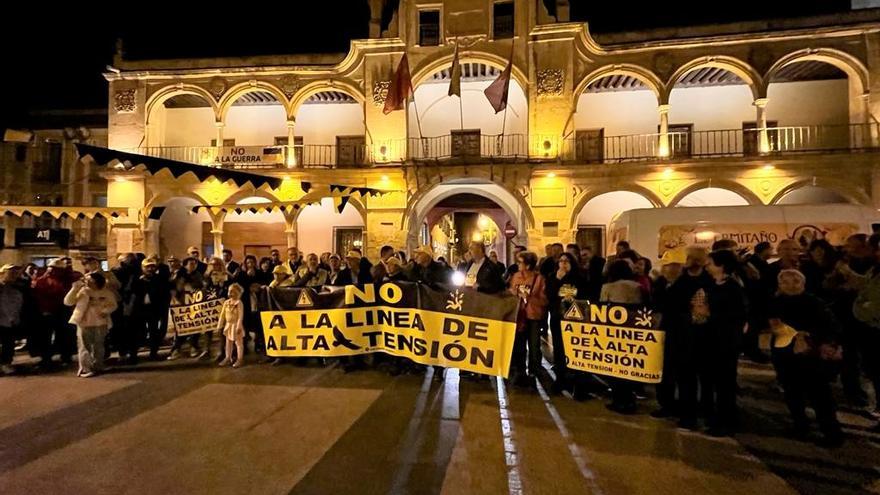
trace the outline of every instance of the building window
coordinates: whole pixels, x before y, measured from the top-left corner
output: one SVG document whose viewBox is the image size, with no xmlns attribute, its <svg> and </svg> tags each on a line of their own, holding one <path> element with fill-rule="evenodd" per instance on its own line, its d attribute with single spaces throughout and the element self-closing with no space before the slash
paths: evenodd
<svg viewBox="0 0 880 495">
<path fill-rule="evenodd" d="M 33 163 L 32 176 L 32 181 L 49 182 L 55 183 L 60 182 L 62 163 L 62 147 L 61 143 L 52 141 L 46 141 L 42 147 L 42 155 L 40 160 Z"/>
<path fill-rule="evenodd" d="M 423 10 L 419 12 L 419 46 L 438 46 L 440 43 L 440 10 Z"/>
<path fill-rule="evenodd" d="M 497 2 L 494 4 L 493 15 L 494 22 L 493 29 L 493 35 L 494 39 L 499 39 L 512 38 L 514 35 L 514 2 Z"/>
</svg>

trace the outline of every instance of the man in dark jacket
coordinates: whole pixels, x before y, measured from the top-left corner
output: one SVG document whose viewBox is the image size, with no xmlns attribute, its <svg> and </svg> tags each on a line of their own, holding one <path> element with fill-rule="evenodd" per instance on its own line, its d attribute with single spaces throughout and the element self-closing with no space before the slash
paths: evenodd
<svg viewBox="0 0 880 495">
<path fill-rule="evenodd" d="M 240 268 L 240 264 L 233 260 L 232 250 L 227 249 L 222 250 L 222 256 L 225 266 L 227 274 L 231 277 L 235 277 Z"/>
<path fill-rule="evenodd" d="M 350 268 L 342 267 L 340 257 L 335 253 L 328 256 L 328 262 L 329 268 L 327 280 L 327 286 L 343 286 L 352 284 L 352 277 Z"/>
<path fill-rule="evenodd" d="M 130 350 L 132 356 L 136 356 L 140 341 L 144 340 L 149 346 L 151 360 L 159 360 L 158 350 L 165 336 L 166 329 L 162 323 L 169 310 L 171 288 L 168 276 L 159 273 L 157 260 L 153 258 L 147 258 L 142 263 L 143 275 L 136 280 L 133 285 L 134 303 L 133 319 L 136 325 L 133 346 Z"/>
<path fill-rule="evenodd" d="M 346 260 L 349 268 L 351 271 L 352 283 L 357 284 L 364 284 L 373 282 L 371 271 L 372 264 L 362 256 L 358 250 L 351 250 L 346 256 Z"/>
<path fill-rule="evenodd" d="M 465 286 L 472 288 L 484 293 L 494 294 L 502 292 L 505 288 L 502 271 L 498 265 L 494 263 L 486 256 L 485 247 L 480 241 L 472 241 L 469 248 L 471 254 L 473 259 L 468 265 L 465 272 Z"/>
<path fill-rule="evenodd" d="M 409 279 L 414 282 L 421 283 L 433 288 L 439 288 L 449 283 L 449 272 L 438 262 L 433 259 L 433 253 L 430 246 L 423 245 L 416 249 L 413 253 L 414 262 L 410 270 Z"/>
</svg>

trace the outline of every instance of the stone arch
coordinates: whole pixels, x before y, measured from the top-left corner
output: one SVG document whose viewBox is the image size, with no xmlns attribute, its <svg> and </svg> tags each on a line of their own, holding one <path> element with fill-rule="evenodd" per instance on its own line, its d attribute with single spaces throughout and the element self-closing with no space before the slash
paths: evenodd
<svg viewBox="0 0 880 495">
<path fill-rule="evenodd" d="M 450 66 L 454 55 L 450 54 L 432 59 L 429 59 L 412 72 L 412 80 L 414 89 L 434 74 Z M 508 62 L 506 58 L 491 53 L 464 49 L 459 52 L 459 59 L 461 63 L 483 63 L 501 70 L 505 68 Z M 528 78 L 525 71 L 524 71 L 514 63 L 511 72 L 511 76 L 519 85 L 523 92 L 528 93 Z"/>
<path fill-rule="evenodd" d="M 793 63 L 808 61 L 817 61 L 829 64 L 843 71 L 852 81 L 858 81 L 861 90 L 860 94 L 867 93 L 869 86 L 869 72 L 863 63 L 854 56 L 839 50 L 828 48 L 807 48 L 790 53 L 780 58 L 770 67 L 763 81 L 764 86 L 763 91 L 766 95 L 766 88 L 774 76 L 784 67 Z"/>
<path fill-rule="evenodd" d="M 751 90 L 754 99 L 762 98 L 766 96 L 766 87 L 760 74 L 752 67 L 748 64 L 736 58 L 727 56 L 706 56 L 689 61 L 677 69 L 668 80 L 663 92 L 663 96 L 662 101 L 668 102 L 670 96 L 678 81 L 686 74 L 696 69 L 705 68 L 718 68 L 726 70 L 736 75 L 748 85 Z"/>
<path fill-rule="evenodd" d="M 213 110 L 215 115 L 215 121 L 220 118 L 219 108 L 217 102 L 209 92 L 200 86 L 189 84 L 180 83 L 174 85 L 166 86 L 158 90 L 151 95 L 145 105 L 145 123 L 149 126 L 151 116 L 154 108 L 158 105 L 162 104 L 169 99 L 181 95 L 192 95 L 197 96 L 205 100 Z"/>
<path fill-rule="evenodd" d="M 658 76 L 648 69 L 634 64 L 615 64 L 601 67 L 586 75 L 575 87 L 574 92 L 573 108 L 576 109 L 580 98 L 590 84 L 607 76 L 619 75 L 630 76 L 640 81 L 644 84 L 654 93 L 658 100 L 658 105 L 661 104 L 661 99 L 665 93 L 665 85 Z"/>
<path fill-rule="evenodd" d="M 664 206 L 662 201 L 652 190 L 636 184 L 630 184 L 616 187 L 599 188 L 591 189 L 584 191 L 575 197 L 569 222 L 569 227 L 572 231 L 576 231 L 580 214 L 589 201 L 606 193 L 622 191 L 635 193 L 645 198 L 656 208 L 660 208 Z"/>
<path fill-rule="evenodd" d="M 667 207 L 674 207 L 678 205 L 684 197 L 696 191 L 707 188 L 713 188 L 724 189 L 734 193 L 740 196 L 750 205 L 763 205 L 763 203 L 757 195 L 744 185 L 731 180 L 707 179 L 694 182 L 680 190 L 668 203 Z"/>
<path fill-rule="evenodd" d="M 355 99 L 359 104 L 363 105 L 366 99 L 363 92 L 358 85 L 346 80 L 336 79 L 329 79 L 325 80 L 319 80 L 310 82 L 298 90 L 292 97 L 287 108 L 288 120 L 294 120 L 297 113 L 302 104 L 311 96 L 322 91 L 337 91 L 342 92 Z"/>
<path fill-rule="evenodd" d="M 535 224 L 534 216 L 528 204 L 521 195 L 496 182 L 488 180 L 475 180 L 471 179 L 457 179 L 438 181 L 433 184 L 421 187 L 416 194 L 411 196 L 405 209 L 403 219 L 403 231 L 407 233 L 407 247 L 413 248 L 418 238 L 418 231 L 428 212 L 435 206 L 443 200 L 458 194 L 469 193 L 482 196 L 496 203 L 513 221 L 517 222 L 518 239 L 524 239 L 527 235 L 528 230 L 533 229 Z M 437 194 L 438 186 L 450 186 L 455 185 Z M 479 186 L 493 185 L 493 191 L 487 191 Z"/>
<path fill-rule="evenodd" d="M 232 86 L 222 97 L 218 105 L 218 122 L 225 122 L 229 110 L 236 101 L 242 96 L 248 93 L 258 91 L 265 91 L 273 94 L 283 107 L 289 121 L 290 118 L 289 105 L 289 101 L 283 91 L 273 84 L 263 81 L 247 81 Z"/>
<path fill-rule="evenodd" d="M 267 199 L 271 202 L 275 202 L 282 201 L 275 194 L 270 191 L 263 188 L 239 188 L 239 190 L 235 192 L 221 202 L 225 204 L 235 204 L 244 199 L 252 197 L 258 197 Z"/>
<path fill-rule="evenodd" d="M 784 196 L 793 191 L 806 186 L 814 186 L 826 189 L 838 194 L 846 199 L 852 204 L 865 205 L 871 205 L 872 201 L 868 194 L 858 188 L 841 181 L 813 177 L 811 178 L 794 181 L 784 187 L 769 201 L 768 205 L 776 205 Z"/>
</svg>

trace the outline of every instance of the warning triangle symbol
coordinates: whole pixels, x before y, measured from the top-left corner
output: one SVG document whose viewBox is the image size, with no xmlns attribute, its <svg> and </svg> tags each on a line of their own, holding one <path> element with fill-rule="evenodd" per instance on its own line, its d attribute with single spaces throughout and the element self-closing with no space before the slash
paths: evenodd
<svg viewBox="0 0 880 495">
<path fill-rule="evenodd" d="M 584 317 L 579 305 L 580 304 L 574 303 L 564 315 L 564 319 L 583 321 Z"/>
<path fill-rule="evenodd" d="M 296 305 L 298 307 L 310 307 L 314 305 L 313 300 L 310 294 L 310 290 L 306 289 L 300 290 L 300 293 Z"/>
</svg>

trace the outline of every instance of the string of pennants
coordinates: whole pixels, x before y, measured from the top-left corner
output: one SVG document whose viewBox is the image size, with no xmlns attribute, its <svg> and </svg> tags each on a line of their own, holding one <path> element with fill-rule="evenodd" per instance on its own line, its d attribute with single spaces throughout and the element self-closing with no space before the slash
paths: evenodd
<svg viewBox="0 0 880 495">
<path fill-rule="evenodd" d="M 47 214 L 56 219 L 64 218 L 87 219 L 93 219 L 96 217 L 101 217 L 106 219 L 113 218 L 117 218 L 128 214 L 128 208 L 63 206 L 56 207 L 35 205 L 37 206 L 2 206 L 3 215 L 16 216 L 20 217 L 25 215 L 40 216 Z"/>
</svg>

